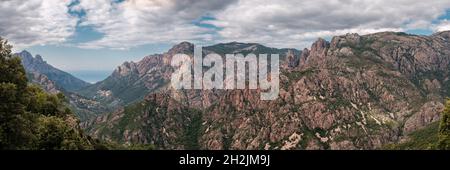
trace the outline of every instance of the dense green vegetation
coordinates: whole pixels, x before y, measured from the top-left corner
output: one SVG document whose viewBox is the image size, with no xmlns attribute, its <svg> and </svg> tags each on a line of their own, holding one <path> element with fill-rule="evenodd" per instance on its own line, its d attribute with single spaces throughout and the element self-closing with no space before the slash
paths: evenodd
<svg viewBox="0 0 450 170">
<path fill-rule="evenodd" d="M 404 142 L 397 144 L 392 144 L 385 147 L 386 149 L 403 150 L 424 150 L 431 149 L 435 150 L 437 149 L 446 150 L 450 149 L 450 100 L 447 100 L 446 107 L 443 113 L 442 113 L 440 122 L 433 123 L 422 129 L 420 129 L 408 135 L 408 140 Z"/>
<path fill-rule="evenodd" d="M 65 97 L 61 94 L 53 95 L 47 93 L 38 87 L 33 85 L 28 85 L 25 71 L 19 58 L 11 54 L 11 46 L 7 42 L 0 38 L 0 149 L 33 149 L 37 150 L 48 149 L 100 149 L 105 147 L 101 146 L 98 141 L 94 140 L 83 134 L 82 130 L 78 127 L 78 120 L 66 105 Z"/>
<path fill-rule="evenodd" d="M 386 146 L 386 149 L 403 150 L 419 150 L 436 149 L 436 144 L 438 141 L 438 131 L 439 123 L 435 122 L 424 128 L 416 131 L 408 135 L 409 139 L 407 141 L 397 144 L 393 144 Z"/>
<path fill-rule="evenodd" d="M 170 110 L 165 103 L 157 103 L 151 100 L 144 100 L 144 101 L 132 104 L 125 107 L 120 115 L 109 115 L 115 117 L 121 117 L 115 122 L 102 122 L 95 125 L 94 129 L 100 129 L 96 133 L 100 136 L 108 136 L 108 138 L 117 143 L 109 143 L 115 149 L 143 150 L 162 149 L 166 149 L 167 144 L 165 142 L 170 142 L 176 145 L 181 145 L 185 149 L 196 150 L 201 148 L 199 141 L 203 131 L 204 131 L 202 123 L 202 111 L 186 108 Z M 140 137 L 146 138 L 151 144 L 144 144 L 139 141 L 132 138 L 131 135 L 136 135 L 135 132 L 144 135 Z M 176 123 L 179 125 L 176 130 L 170 129 L 164 129 L 172 122 Z M 126 132 L 130 137 L 128 140 L 123 137 Z M 166 130 L 169 132 L 161 132 L 162 129 Z M 166 136 L 173 133 L 176 133 L 172 136 Z M 176 115 L 181 117 L 175 117 L 171 115 Z M 142 132 L 138 130 L 142 128 Z M 168 119 L 175 119 L 173 120 L 166 120 Z M 93 129 L 86 129 L 89 131 Z"/>
<path fill-rule="evenodd" d="M 450 148 L 450 100 L 448 100 L 444 111 L 441 117 L 440 123 L 438 136 L 439 138 L 438 148 L 441 149 L 449 150 Z"/>
<path fill-rule="evenodd" d="M 199 149 L 201 148 L 199 142 L 198 142 L 202 132 L 201 130 L 202 128 L 202 113 L 198 111 L 192 111 L 192 119 L 190 125 L 189 123 L 184 136 L 184 137 L 186 149 L 191 149 L 191 150 L 195 149 Z"/>
</svg>

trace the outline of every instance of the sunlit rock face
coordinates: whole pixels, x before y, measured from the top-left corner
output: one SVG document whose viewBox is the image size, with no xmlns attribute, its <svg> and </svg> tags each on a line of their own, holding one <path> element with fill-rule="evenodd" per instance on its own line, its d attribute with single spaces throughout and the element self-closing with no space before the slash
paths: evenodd
<svg viewBox="0 0 450 170">
<path fill-rule="evenodd" d="M 280 83 L 280 97 L 275 101 L 260 101 L 260 90 L 219 90 L 201 91 L 195 90 L 177 91 L 167 87 L 147 95 L 143 101 L 108 115 L 104 115 L 90 122 L 90 133 L 100 138 L 131 143 L 150 143 L 162 149 L 183 149 L 195 147 L 201 149 L 375 149 L 391 143 L 396 143 L 413 131 L 420 129 L 439 119 L 439 114 L 443 108 L 443 100 L 450 95 L 449 69 L 450 53 L 449 32 L 443 32 L 428 36 L 418 36 L 401 33 L 385 32 L 367 35 L 350 34 L 334 37 L 330 42 L 320 39 L 300 53 L 285 52 L 285 66 L 281 68 Z M 233 43 L 210 49 L 226 49 L 230 51 L 241 44 Z M 244 49 L 260 49 L 250 45 Z M 191 138 L 185 138 L 189 134 L 196 134 Z M 157 63 L 161 62 L 165 55 L 158 55 L 162 58 Z M 155 76 L 157 72 L 146 76 Z M 119 129 L 112 132 L 108 129 Z"/>
</svg>

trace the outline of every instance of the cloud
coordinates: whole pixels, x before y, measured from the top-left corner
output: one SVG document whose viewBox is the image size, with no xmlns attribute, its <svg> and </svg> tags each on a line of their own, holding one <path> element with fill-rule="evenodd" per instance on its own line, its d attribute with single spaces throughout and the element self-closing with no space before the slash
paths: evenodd
<svg viewBox="0 0 450 170">
<path fill-rule="evenodd" d="M 226 7 L 232 3 L 232 1 L 213 0 L 132 0 L 116 3 L 112 0 L 80 0 L 80 3 L 74 7 L 74 10 L 82 11 L 86 14 L 82 19 L 81 25 L 86 26 L 91 26 L 98 32 L 104 34 L 104 37 L 98 40 L 80 44 L 80 47 L 87 48 L 112 48 L 125 49 L 141 45 L 152 43 L 176 43 L 187 40 L 192 41 L 209 41 L 214 39 L 215 33 L 211 29 L 203 27 L 197 26 L 194 22 Z"/>
<path fill-rule="evenodd" d="M 433 26 L 433 31 L 437 32 L 444 31 L 449 31 L 450 29 L 450 21 L 445 19 L 446 20 L 442 20 L 440 23 Z"/>
<path fill-rule="evenodd" d="M 1 36 L 7 39 L 18 49 L 36 45 L 54 44 L 56 43 L 65 42 L 68 38 L 74 34 L 76 25 L 78 20 L 77 18 L 67 13 L 69 4 L 71 3 L 71 0 L 2 0 L 0 3 L 0 36 Z"/>
<path fill-rule="evenodd" d="M 215 15 L 216 20 L 204 22 L 222 28 L 218 33 L 226 41 L 231 40 L 235 40 L 264 43 L 268 45 L 282 47 L 304 47 L 319 36 L 323 37 L 354 32 L 364 34 L 382 31 L 399 31 L 411 29 L 428 29 L 434 20 L 445 13 L 446 9 L 450 8 L 450 1 L 446 0 L 435 0 L 431 1 L 415 0 L 400 0 L 396 1 L 388 0 L 331 0 L 327 1 L 307 0 L 298 1 L 294 0 L 274 1 L 276 0 L 242 0 L 236 4 L 231 6 Z"/>
<path fill-rule="evenodd" d="M 325 38 L 350 32 L 365 34 L 383 31 L 405 31 L 419 29 L 426 29 L 435 31 L 449 29 L 449 20 L 438 20 L 450 7 L 450 1 L 446 0 L 425 1 L 421 0 L 331 0 L 325 1 L 307 0 L 200 0 L 45 0 L 0 0 L 0 16 L 8 16 L 0 18 L 0 36 L 6 37 L 16 45 L 22 47 L 44 44 L 68 44 L 83 48 L 94 49 L 104 48 L 109 49 L 127 49 L 147 44 L 178 43 L 182 41 L 189 41 L 204 44 L 232 41 L 254 42 L 276 47 L 289 47 L 300 48 L 309 47 L 312 41 L 320 37 Z M 102 35 L 99 39 L 96 39 L 74 44 L 68 40 L 75 35 L 75 31 L 82 27 L 88 27 Z M 80 15 L 71 15 L 69 11 L 78 12 Z"/>
</svg>

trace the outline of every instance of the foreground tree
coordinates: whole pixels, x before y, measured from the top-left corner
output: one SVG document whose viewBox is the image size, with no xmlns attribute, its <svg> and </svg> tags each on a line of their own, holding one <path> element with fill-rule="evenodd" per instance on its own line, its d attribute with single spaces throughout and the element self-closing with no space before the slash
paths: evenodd
<svg viewBox="0 0 450 170">
<path fill-rule="evenodd" d="M 83 134 L 83 132 L 78 125 L 78 120 L 66 105 L 65 97 L 61 94 L 55 95 L 49 94 L 42 90 L 39 86 L 33 85 L 28 85 L 25 70 L 21 64 L 21 60 L 16 56 L 11 53 L 11 46 L 4 40 L 0 38 L 0 150 L 31 149 L 41 150 L 68 149 L 72 150 L 83 149 L 92 149 L 97 148 L 100 143 Z"/>
<path fill-rule="evenodd" d="M 448 100 L 444 111 L 442 114 L 440 122 L 439 131 L 439 141 L 438 148 L 440 149 L 449 150 L 450 148 L 450 100 Z"/>
<path fill-rule="evenodd" d="M 21 149 L 32 144 L 34 137 L 32 130 L 33 129 L 32 125 L 34 120 L 32 115 L 26 113 L 24 103 L 25 103 L 27 83 L 26 74 L 19 58 L 15 57 L 11 54 L 11 46 L 0 37 L 0 149 Z"/>
</svg>

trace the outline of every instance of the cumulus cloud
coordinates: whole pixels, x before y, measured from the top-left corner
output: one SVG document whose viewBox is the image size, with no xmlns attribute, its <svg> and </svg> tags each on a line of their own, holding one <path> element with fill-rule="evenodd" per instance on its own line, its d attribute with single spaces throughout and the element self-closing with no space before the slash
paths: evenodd
<svg viewBox="0 0 450 170">
<path fill-rule="evenodd" d="M 67 13 L 69 4 L 71 3 L 71 0 L 1 0 L 0 5 L 0 36 L 1 36 L 9 40 L 15 47 L 17 49 L 35 45 L 41 45 L 58 43 L 66 41 L 68 38 L 74 34 L 78 19 L 75 17 Z"/>
<path fill-rule="evenodd" d="M 449 31 L 450 29 L 450 21 L 448 20 L 442 20 L 440 23 L 433 26 L 433 30 L 436 32 L 443 31 Z"/>
<path fill-rule="evenodd" d="M 312 0 L 163 0 L 127 0 L 123 1 L 113 0 L 0 0 L 0 35 L 20 46 L 30 46 L 40 44 L 49 44 L 67 42 L 68 38 L 74 35 L 76 29 L 82 27 L 89 27 L 103 35 L 98 39 L 73 45 L 84 48 L 127 49 L 145 44 L 176 43 L 183 41 L 188 41 L 206 44 L 211 43 L 233 41 L 254 42 L 276 47 L 290 47 L 299 48 L 308 47 L 313 41 L 319 37 L 325 38 L 350 32 L 364 34 L 385 31 L 404 31 L 418 29 L 427 29 L 438 31 L 449 29 L 449 21 L 443 20 L 437 24 L 432 24 L 450 8 L 450 1 L 446 0 L 425 1 L 421 0 L 331 0 L 324 1 Z M 70 15 L 68 11 L 79 12 L 81 15 Z"/>
<path fill-rule="evenodd" d="M 348 32 L 354 32 L 363 34 L 382 31 L 400 31 L 410 29 L 425 29 L 430 27 L 432 21 L 445 13 L 446 9 L 450 8 L 450 1 L 446 0 L 435 0 L 431 1 L 415 0 L 400 0 L 396 1 L 388 0 L 331 0 L 327 1 L 307 0 L 298 1 L 296 0 L 286 0 L 282 1 L 270 0 L 242 0 L 235 5 L 231 6 L 215 15 L 216 20 L 208 21 L 204 22 L 223 28 L 218 33 L 226 40 L 237 40 L 253 42 L 262 42 L 272 46 L 287 47 L 300 47 L 310 43 L 314 39 L 318 36 L 323 37 L 341 34 Z"/>
<path fill-rule="evenodd" d="M 80 44 L 81 47 L 90 48 L 127 48 L 150 43 L 163 43 L 172 42 L 176 43 L 187 40 L 192 41 L 210 41 L 214 39 L 215 33 L 210 29 L 196 25 L 194 22 L 200 19 L 224 8 L 233 3 L 232 1 L 212 0 L 130 0 L 119 3 L 116 3 L 112 0 L 80 0 L 80 3 L 73 10 L 83 11 L 86 15 L 82 19 L 81 24 L 85 26 L 93 26 L 95 30 L 105 35 L 104 37 L 98 40 Z"/>
</svg>

